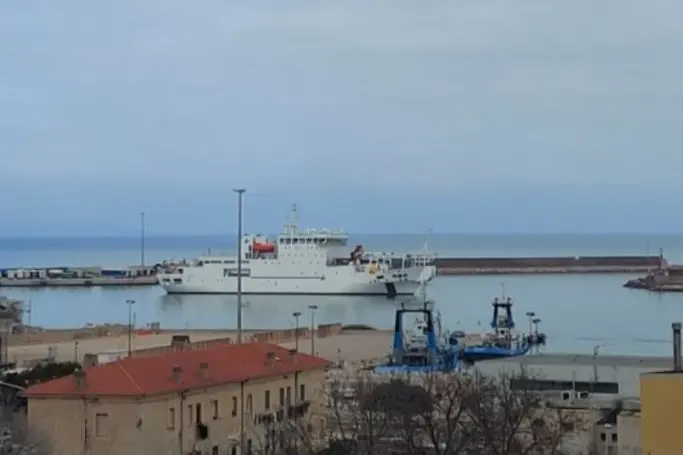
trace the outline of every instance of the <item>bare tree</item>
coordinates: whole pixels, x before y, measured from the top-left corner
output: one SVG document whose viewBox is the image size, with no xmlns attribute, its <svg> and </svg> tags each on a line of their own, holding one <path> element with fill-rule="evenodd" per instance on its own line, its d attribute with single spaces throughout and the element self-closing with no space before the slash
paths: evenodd
<svg viewBox="0 0 683 455">
<path fill-rule="evenodd" d="M 29 431 L 27 424 L 25 411 L 4 407 L 0 413 L 0 455 L 49 455 L 49 441 L 45 438 L 40 437 L 35 431 Z"/>
<path fill-rule="evenodd" d="M 290 419 L 275 432 L 267 432 L 272 441 L 261 445 L 269 451 L 260 451 L 266 455 L 294 454 L 311 455 L 361 454 L 366 455 L 386 454 L 403 455 L 560 455 L 564 437 L 572 430 L 577 416 L 551 407 L 539 393 L 527 388 L 514 388 L 512 384 L 525 384 L 523 375 L 502 375 L 495 378 L 474 373 L 470 375 L 436 373 L 387 376 L 367 372 L 335 371 L 329 378 L 323 399 L 327 406 L 325 426 L 313 425 L 303 418 Z"/>
</svg>

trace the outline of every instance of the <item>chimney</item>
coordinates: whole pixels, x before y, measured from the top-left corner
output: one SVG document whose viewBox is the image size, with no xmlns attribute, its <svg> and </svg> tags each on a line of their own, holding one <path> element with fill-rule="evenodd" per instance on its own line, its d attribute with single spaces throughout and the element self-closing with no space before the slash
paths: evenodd
<svg viewBox="0 0 683 455">
<path fill-rule="evenodd" d="M 86 369 L 92 367 L 97 366 L 99 362 L 97 354 L 90 353 L 86 353 L 85 355 L 84 353 L 83 364 L 83 368 Z"/>
<path fill-rule="evenodd" d="M 298 352 L 296 349 L 289 349 L 289 353 L 292 359 L 295 360 L 296 360 L 296 356 Z"/>
<path fill-rule="evenodd" d="M 199 365 L 199 370 L 198 374 L 201 379 L 207 379 L 208 375 L 208 370 L 209 366 L 207 362 L 201 362 Z"/>
<path fill-rule="evenodd" d="M 73 374 L 75 388 L 78 390 L 83 390 L 86 386 L 86 375 L 85 371 L 81 370 L 76 370 Z"/>
<path fill-rule="evenodd" d="M 172 367 L 172 372 L 171 379 L 173 382 L 180 383 L 181 379 L 182 369 L 180 366 L 176 365 Z"/>
<path fill-rule="evenodd" d="M 681 336 L 681 322 L 672 323 L 673 337 L 673 367 L 674 371 L 681 371 L 682 367 Z"/>
<path fill-rule="evenodd" d="M 266 363 L 268 366 L 272 366 L 274 363 L 276 359 L 276 355 L 274 352 L 270 351 L 271 352 L 267 352 L 266 357 Z"/>
</svg>

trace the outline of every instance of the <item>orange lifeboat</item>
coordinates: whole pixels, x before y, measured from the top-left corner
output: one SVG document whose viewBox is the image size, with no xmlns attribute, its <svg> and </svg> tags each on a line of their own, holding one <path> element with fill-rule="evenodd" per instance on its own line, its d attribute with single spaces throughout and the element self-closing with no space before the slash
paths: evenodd
<svg viewBox="0 0 683 455">
<path fill-rule="evenodd" d="M 252 251 L 255 253 L 271 253 L 275 252 L 275 246 L 274 244 L 264 243 L 254 242 L 252 247 Z"/>
</svg>

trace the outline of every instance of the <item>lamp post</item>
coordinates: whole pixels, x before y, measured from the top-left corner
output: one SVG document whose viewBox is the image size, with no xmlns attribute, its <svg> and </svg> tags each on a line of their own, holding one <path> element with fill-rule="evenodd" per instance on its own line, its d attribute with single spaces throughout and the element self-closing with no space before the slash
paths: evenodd
<svg viewBox="0 0 683 455">
<path fill-rule="evenodd" d="M 533 319 L 536 315 L 535 312 L 530 311 L 526 313 L 527 318 L 528 316 L 529 326 L 529 330 L 528 334 L 531 335 L 532 333 L 532 329 Z"/>
<path fill-rule="evenodd" d="M 238 196 L 238 203 L 237 250 L 237 274 L 238 272 L 237 281 L 237 339 L 238 343 L 242 343 L 242 277 L 242 212 L 243 196 L 246 191 L 244 188 L 232 189 Z"/>
<path fill-rule="evenodd" d="M 311 315 L 311 355 L 315 355 L 315 342 L 316 334 L 315 317 L 315 313 L 319 306 L 312 304 L 307 307 L 312 311 L 310 311 Z"/>
<path fill-rule="evenodd" d="M 145 262 L 145 211 L 140 212 L 140 264 L 142 268 L 144 268 Z M 141 272 L 142 274 L 142 269 Z"/>
<path fill-rule="evenodd" d="M 535 318 L 531 320 L 534 325 L 534 330 L 537 335 L 539 332 L 539 325 L 541 321 L 541 319 L 539 318 Z"/>
<path fill-rule="evenodd" d="M 128 357 L 132 357 L 132 307 L 135 303 L 135 300 L 129 299 L 125 301 L 128 306 Z"/>
<path fill-rule="evenodd" d="M 295 350 L 298 354 L 299 348 L 299 317 L 303 314 L 300 312 L 294 312 L 293 315 L 295 319 Z"/>
</svg>

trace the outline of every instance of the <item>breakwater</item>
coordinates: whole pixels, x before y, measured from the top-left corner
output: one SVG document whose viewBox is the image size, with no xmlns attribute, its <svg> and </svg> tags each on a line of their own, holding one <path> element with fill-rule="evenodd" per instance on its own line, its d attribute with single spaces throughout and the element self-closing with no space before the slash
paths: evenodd
<svg viewBox="0 0 683 455">
<path fill-rule="evenodd" d="M 434 262 L 439 275 L 486 275 L 509 274 L 549 274 L 590 273 L 640 273 L 647 272 L 655 268 L 668 267 L 667 261 L 660 256 L 576 256 L 572 257 L 486 257 L 460 258 L 437 258 Z"/>
<path fill-rule="evenodd" d="M 630 280 L 625 283 L 623 287 L 634 289 L 640 289 L 652 292 L 683 292 L 683 266 L 677 266 L 668 266 L 651 269 L 645 276 Z"/>
<path fill-rule="evenodd" d="M 153 285 L 157 283 L 156 274 L 159 266 L 135 266 L 119 269 L 109 269 L 97 266 L 89 267 L 68 267 L 20 268 L 0 269 L 0 287 L 79 287 L 102 286 L 136 286 Z"/>
</svg>

